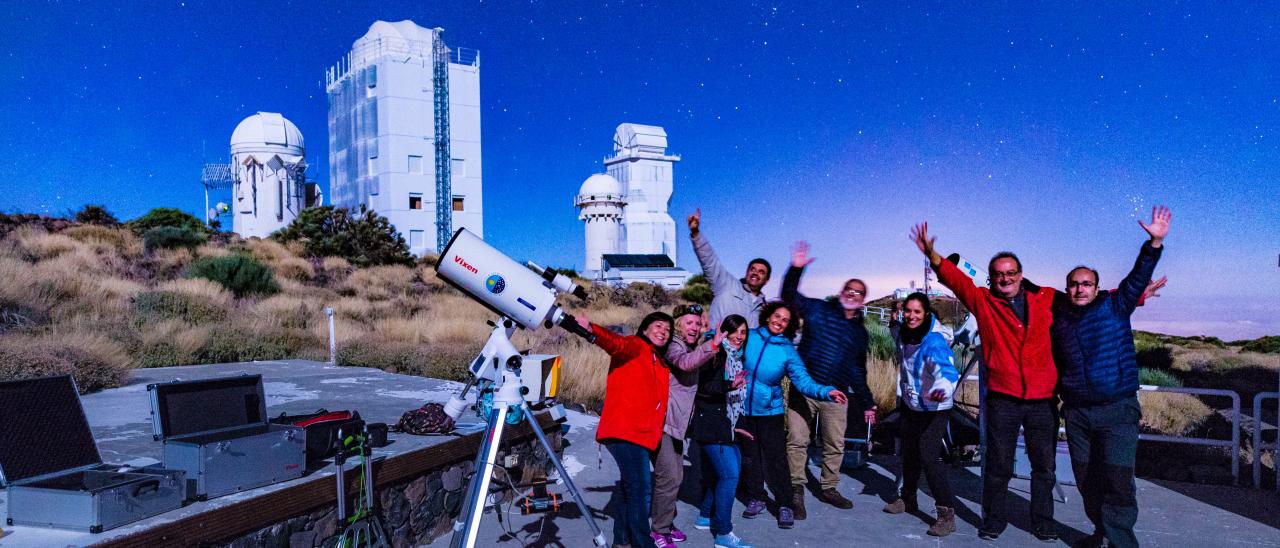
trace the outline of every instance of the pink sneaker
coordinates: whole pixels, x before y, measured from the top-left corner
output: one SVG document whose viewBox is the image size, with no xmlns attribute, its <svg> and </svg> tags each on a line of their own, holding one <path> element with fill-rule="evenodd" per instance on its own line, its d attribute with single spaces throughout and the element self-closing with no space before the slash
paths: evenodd
<svg viewBox="0 0 1280 548">
<path fill-rule="evenodd" d="M 674 543 L 670 536 L 661 534 L 656 532 L 651 532 L 650 536 L 653 540 L 656 548 L 670 548 L 674 546 Z"/>
<path fill-rule="evenodd" d="M 673 525 L 669 534 L 669 538 L 674 542 L 683 542 L 687 540 L 687 537 L 685 533 L 677 528 Z"/>
</svg>

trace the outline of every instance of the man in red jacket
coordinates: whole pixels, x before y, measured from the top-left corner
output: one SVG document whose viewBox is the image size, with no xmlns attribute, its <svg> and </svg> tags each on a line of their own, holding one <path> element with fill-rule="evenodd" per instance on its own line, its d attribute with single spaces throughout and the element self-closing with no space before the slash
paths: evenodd
<svg viewBox="0 0 1280 548">
<path fill-rule="evenodd" d="M 935 251 L 936 238 L 929 237 L 927 222 L 913 227 L 911 236 L 919 249 L 929 260 L 940 281 L 949 288 L 977 319 L 984 361 L 987 391 L 985 410 L 987 447 L 983 465 L 983 523 L 979 529 L 979 538 L 995 540 L 1007 526 L 1007 488 L 1013 472 L 1017 439 L 1021 427 L 1031 468 L 1031 500 L 1032 532 L 1040 541 L 1057 541 L 1052 494 L 1055 481 L 1055 464 L 1058 421 L 1055 394 L 1057 371 L 1053 360 L 1050 333 L 1054 289 L 1037 286 L 1023 279 L 1021 261 L 1011 252 L 997 253 L 989 263 L 989 288 L 977 288 L 970 278 Z"/>
</svg>

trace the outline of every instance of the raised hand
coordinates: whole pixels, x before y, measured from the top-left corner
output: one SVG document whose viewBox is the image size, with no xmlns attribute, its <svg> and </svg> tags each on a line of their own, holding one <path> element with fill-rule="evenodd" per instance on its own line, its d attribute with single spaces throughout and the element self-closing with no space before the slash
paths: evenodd
<svg viewBox="0 0 1280 548">
<path fill-rule="evenodd" d="M 1167 276 L 1162 276 L 1162 277 L 1149 283 L 1146 287 L 1139 301 L 1144 301 L 1148 299 L 1161 296 L 1157 292 L 1167 284 Z"/>
<path fill-rule="evenodd" d="M 1152 247 L 1160 247 L 1169 230 L 1171 218 L 1171 211 L 1165 206 L 1155 206 L 1152 210 L 1152 221 L 1148 224 L 1139 219 L 1140 226 L 1150 235 Z"/>
<path fill-rule="evenodd" d="M 693 214 L 688 217 L 687 221 L 691 236 L 695 236 L 699 233 L 700 227 L 700 219 L 701 215 L 700 208 L 697 208 Z"/>
<path fill-rule="evenodd" d="M 798 268 L 803 268 L 812 263 L 815 259 L 808 256 L 809 244 L 805 241 L 799 241 L 792 247 L 792 253 L 791 266 Z"/>
<path fill-rule="evenodd" d="M 841 404 L 847 404 L 848 400 L 846 395 L 838 389 L 834 389 L 828 392 L 829 400 Z"/>
<path fill-rule="evenodd" d="M 941 263 L 941 256 L 935 251 L 936 237 L 929 237 L 927 221 L 916 225 L 911 229 L 910 239 L 915 243 L 917 247 L 930 261 L 935 267 Z"/>
<path fill-rule="evenodd" d="M 727 334 L 722 330 L 719 330 L 714 333 L 712 340 L 713 348 L 719 349 Z"/>
</svg>

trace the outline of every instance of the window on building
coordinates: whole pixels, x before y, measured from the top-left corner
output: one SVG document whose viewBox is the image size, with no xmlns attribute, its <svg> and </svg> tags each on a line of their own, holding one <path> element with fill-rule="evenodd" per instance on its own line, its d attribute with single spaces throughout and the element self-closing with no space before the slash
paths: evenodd
<svg viewBox="0 0 1280 548">
<path fill-rule="evenodd" d="M 465 210 L 464 205 L 464 197 L 456 196 L 452 198 L 452 211 L 461 212 Z"/>
<path fill-rule="evenodd" d="M 420 248 L 424 247 L 425 243 L 425 230 L 410 230 L 410 245 L 411 249 Z"/>
<path fill-rule="evenodd" d="M 409 197 L 409 209 L 414 210 L 419 210 L 423 209 L 422 195 L 418 193 L 411 193 Z"/>
<path fill-rule="evenodd" d="M 416 155 L 409 155 L 408 160 L 407 169 L 409 173 L 418 174 L 424 173 L 423 168 L 423 157 Z"/>
<path fill-rule="evenodd" d="M 457 158 L 453 158 L 451 161 L 451 178 L 462 178 L 466 177 L 466 164 L 465 159 Z"/>
</svg>

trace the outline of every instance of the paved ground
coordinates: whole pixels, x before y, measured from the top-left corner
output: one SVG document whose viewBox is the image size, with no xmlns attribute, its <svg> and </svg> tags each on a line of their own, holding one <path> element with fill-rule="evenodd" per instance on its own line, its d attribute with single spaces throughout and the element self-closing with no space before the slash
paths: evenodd
<svg viewBox="0 0 1280 548">
<path fill-rule="evenodd" d="M 894 458 L 876 456 L 870 466 L 843 478 L 839 489 L 856 503 L 852 510 L 839 510 L 817 501 L 810 491 L 807 495 L 809 518 L 788 531 L 777 529 L 773 517 L 745 520 L 738 517 L 743 504 L 735 505 L 735 532 L 759 547 L 786 546 L 1048 546 L 1029 534 L 1027 480 L 1014 480 L 1010 488 L 1021 501 L 1016 506 L 1010 527 L 995 544 L 976 538 L 979 515 L 977 475 L 969 470 L 957 469 L 952 474 L 953 486 L 964 504 L 957 533 L 940 540 L 924 535 L 930 522 L 928 515 L 888 515 L 879 511 L 894 487 Z M 1139 480 L 1138 494 L 1141 513 L 1137 527 L 1140 540 L 1147 546 L 1280 546 L 1280 495 L 1272 491 Z M 591 534 L 581 514 L 571 507 L 553 517 L 546 515 L 523 516 L 516 512 L 500 523 L 492 512 L 485 515 L 479 546 L 591 546 Z M 612 538 L 612 524 L 605 512 L 610 500 L 617 471 L 607 452 L 599 453 L 593 440 L 595 419 L 570 412 L 569 446 L 564 460 L 608 540 Z M 1061 524 L 1062 545 L 1091 531 L 1074 487 L 1065 487 L 1068 500 L 1056 505 L 1056 515 Z M 682 547 L 711 546 L 710 533 L 692 528 L 697 513 L 691 479 L 687 477 L 676 525 L 691 535 Z M 932 503 L 922 494 L 921 507 Z M 440 539 L 433 546 L 447 545 L 447 539 Z"/>
</svg>

